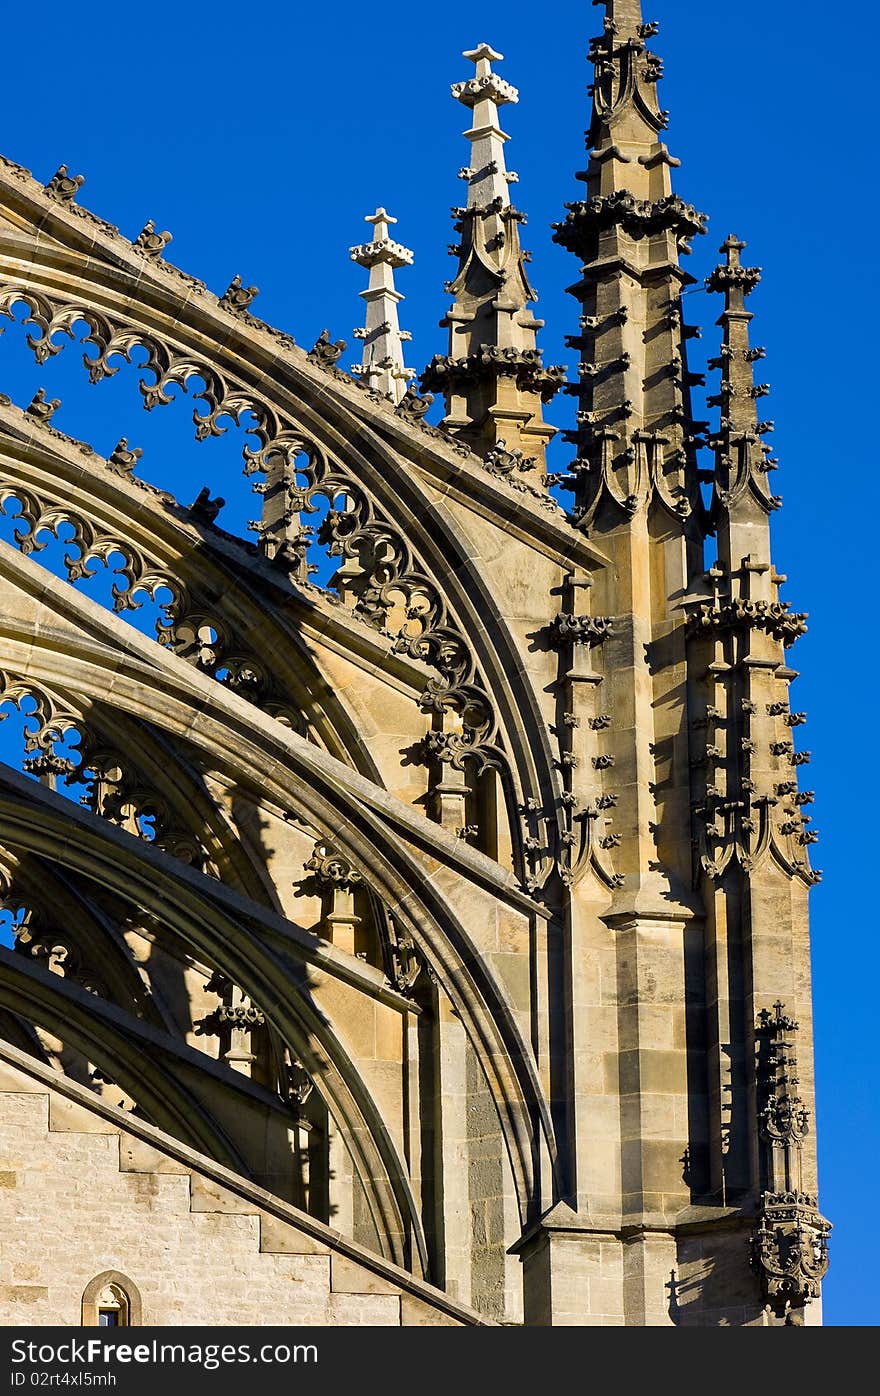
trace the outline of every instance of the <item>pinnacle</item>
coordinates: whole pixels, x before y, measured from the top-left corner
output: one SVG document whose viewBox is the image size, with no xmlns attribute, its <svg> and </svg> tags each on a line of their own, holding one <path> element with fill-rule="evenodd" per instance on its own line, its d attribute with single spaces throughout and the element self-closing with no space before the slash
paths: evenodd
<svg viewBox="0 0 880 1396">
<path fill-rule="evenodd" d="M 403 398 L 407 383 L 415 374 L 404 365 L 402 343 L 412 337 L 399 328 L 397 307 L 402 297 L 395 287 L 394 271 L 413 263 L 413 252 L 388 237 L 389 225 L 398 222 L 381 204 L 374 214 L 364 217 L 374 230 L 372 241 L 350 248 L 350 258 L 370 271 L 368 288 L 360 293 L 366 304 L 366 324 L 355 332 L 355 336 L 365 342 L 362 362 L 352 366 L 352 371 L 363 384 L 398 403 Z"/>
<path fill-rule="evenodd" d="M 510 186 L 518 177 L 506 168 L 505 147 L 508 137 L 499 124 L 499 107 L 518 101 L 519 93 L 490 66 L 504 56 L 484 42 L 462 55 L 476 65 L 475 76 L 451 86 L 452 96 L 473 113 L 470 128 L 463 133 L 471 148 L 468 163 L 458 174 L 467 184 L 467 204 L 452 209 L 458 240 L 448 248 L 458 260 L 458 273 L 445 287 L 455 302 L 442 323 L 450 332 L 448 355 L 435 355 L 422 377 L 422 386 L 444 393 L 447 410 L 444 425 L 484 456 L 500 445 L 502 432 L 531 468 L 543 462 L 543 450 L 555 431 L 543 422 L 541 408 L 560 386 L 561 370 L 543 367 L 534 336 L 541 325 L 527 308 L 536 297 L 525 270 L 529 256 L 521 247 L 520 226 L 526 219 L 511 203 Z"/>
<path fill-rule="evenodd" d="M 464 51 L 463 56 L 475 64 L 476 70 L 473 78 L 452 85 L 452 95 L 464 105 L 473 108 L 490 102 L 496 106 L 519 102 L 517 89 L 500 77 L 492 68 L 492 61 L 503 61 L 503 55 L 487 44 L 481 43 L 475 49 Z"/>
</svg>

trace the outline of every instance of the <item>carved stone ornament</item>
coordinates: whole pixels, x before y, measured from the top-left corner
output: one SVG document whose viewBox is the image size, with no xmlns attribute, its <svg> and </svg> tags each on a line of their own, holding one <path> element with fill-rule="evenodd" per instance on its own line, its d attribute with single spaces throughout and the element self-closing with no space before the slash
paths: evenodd
<svg viewBox="0 0 880 1396">
<path fill-rule="evenodd" d="M 485 466 L 493 473 L 505 476 L 517 471 L 524 472 L 533 468 L 536 463 L 536 457 L 528 457 L 519 449 L 508 449 L 505 440 L 501 437 L 485 456 Z"/>
<path fill-rule="evenodd" d="M 609 617 L 577 616 L 566 613 L 559 613 L 548 628 L 548 636 L 553 647 L 560 649 L 568 645 L 582 644 L 594 646 L 602 643 L 614 633 L 614 619 Z"/>
<path fill-rule="evenodd" d="M 236 314 L 240 314 L 247 310 L 259 293 L 259 288 L 255 286 L 245 287 L 240 275 L 236 275 L 220 299 L 220 307 Z"/>
<path fill-rule="evenodd" d="M 45 424 L 49 423 L 52 417 L 61 405 L 61 400 L 57 398 L 48 401 L 44 388 L 40 388 L 32 399 L 26 410 L 26 414 Z"/>
<path fill-rule="evenodd" d="M 206 485 L 202 487 L 198 495 L 188 511 L 192 520 L 212 525 L 226 502 L 222 496 L 212 497 L 210 491 L 210 487 Z"/>
<path fill-rule="evenodd" d="M 422 424 L 434 400 L 433 394 L 428 393 L 421 397 L 412 387 L 409 387 L 395 410 L 395 414 L 404 420 L 417 425 Z"/>
<path fill-rule="evenodd" d="M 691 634 L 706 632 L 722 632 L 750 628 L 764 631 L 773 638 L 781 641 L 787 647 L 807 631 L 807 615 L 792 612 L 788 603 L 773 602 L 739 598 L 717 606 L 710 603 L 701 604 L 699 610 L 690 617 L 688 625 Z"/>
<path fill-rule="evenodd" d="M 152 259 L 161 257 L 165 249 L 172 240 L 172 235 L 169 231 L 157 232 L 154 221 L 149 219 L 134 241 L 133 246 L 146 256 Z"/>
<path fill-rule="evenodd" d="M 261 1010 L 252 1004 L 245 1002 L 234 1004 L 224 1004 L 219 1006 L 215 1015 L 217 1024 L 245 1031 L 265 1025 L 265 1017 Z"/>
<path fill-rule="evenodd" d="M 463 770 L 466 758 L 471 754 L 468 746 L 461 733 L 429 730 L 422 739 L 423 759 L 427 762 L 435 761 L 448 765 L 457 770 Z"/>
<path fill-rule="evenodd" d="M 319 336 L 308 355 L 310 361 L 324 368 L 334 368 L 347 347 L 347 342 L 342 339 L 332 342 L 330 338 L 330 330 L 325 328 Z"/>
<path fill-rule="evenodd" d="M 318 886 L 325 889 L 340 888 L 352 889 L 362 883 L 361 874 L 353 868 L 350 863 L 328 844 L 322 841 L 317 841 L 310 859 L 304 864 L 305 870 L 313 876 Z"/>
<path fill-rule="evenodd" d="M 804 1322 L 798 1312 L 809 1302 L 820 1297 L 821 1283 L 828 1270 L 828 1242 L 832 1225 L 819 1213 L 816 1196 L 798 1192 L 767 1193 L 763 1195 L 759 1227 L 750 1240 L 753 1269 L 757 1270 L 768 1307 L 792 1325 Z"/>
<path fill-rule="evenodd" d="M 485 344 L 467 356 L 435 355 L 421 377 L 421 387 L 445 391 L 457 388 L 468 382 L 475 382 L 493 377 L 513 377 L 520 391 L 538 392 L 545 403 L 552 399 L 565 382 L 567 371 L 564 365 L 543 366 L 541 349 L 519 349 Z"/>
<path fill-rule="evenodd" d="M 670 195 L 660 200 L 642 200 L 626 190 L 566 204 L 568 212 L 565 221 L 554 225 L 554 240 L 572 252 L 591 254 L 593 245 L 600 232 L 613 227 L 621 227 L 635 237 L 649 236 L 663 230 L 673 231 L 680 238 L 687 239 L 706 231 L 706 216 L 676 195 Z"/>
<path fill-rule="evenodd" d="M 122 437 L 107 460 L 107 466 L 113 473 L 123 477 L 131 477 L 138 460 L 143 456 L 143 450 L 138 447 L 129 449 L 128 438 Z"/>
<path fill-rule="evenodd" d="M 798 1083 L 796 1054 L 793 1040 L 800 1024 L 784 1013 L 784 1005 L 777 1001 L 772 1012 L 764 1009 L 759 1016 L 759 1039 L 765 1043 L 760 1075 L 763 1103 L 760 1109 L 760 1130 L 762 1139 L 773 1149 L 799 1149 L 808 1132 L 809 1114 L 796 1090 Z"/>
<path fill-rule="evenodd" d="M 69 203 L 73 201 L 78 191 L 85 182 L 84 176 L 80 174 L 70 177 L 66 164 L 62 164 L 55 173 L 45 187 L 46 193 L 57 201 L 63 203 Z"/>
<path fill-rule="evenodd" d="M 763 1147 L 763 1177 L 768 1188 L 763 1195 L 758 1228 L 751 1238 L 751 1264 L 759 1276 L 768 1308 L 790 1323 L 803 1322 L 800 1312 L 808 1302 L 819 1297 L 820 1284 L 828 1268 L 828 1239 L 832 1227 L 818 1210 L 818 1198 L 804 1191 L 801 1179 L 801 1148 L 809 1128 L 809 1114 L 799 1096 L 795 1037 L 799 1029 L 797 1021 L 785 1013 L 785 1005 L 778 1001 L 772 1009 L 760 1012 L 757 1029 L 759 1134 Z"/>
</svg>

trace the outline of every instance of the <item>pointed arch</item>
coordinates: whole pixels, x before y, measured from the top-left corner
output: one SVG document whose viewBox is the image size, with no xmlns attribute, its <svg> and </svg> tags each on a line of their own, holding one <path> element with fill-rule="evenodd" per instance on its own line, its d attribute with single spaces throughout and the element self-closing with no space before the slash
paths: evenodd
<svg viewBox="0 0 880 1396">
<path fill-rule="evenodd" d="M 116 1326 L 141 1326 L 143 1322 L 143 1304 L 139 1288 L 129 1276 L 115 1269 L 109 1269 L 94 1277 L 86 1286 L 82 1296 L 81 1323 L 83 1327 L 102 1326 L 102 1310 L 108 1310 L 112 1307 L 116 1310 L 118 1317 Z M 108 1291 L 111 1297 L 110 1302 L 104 1302 Z"/>
</svg>

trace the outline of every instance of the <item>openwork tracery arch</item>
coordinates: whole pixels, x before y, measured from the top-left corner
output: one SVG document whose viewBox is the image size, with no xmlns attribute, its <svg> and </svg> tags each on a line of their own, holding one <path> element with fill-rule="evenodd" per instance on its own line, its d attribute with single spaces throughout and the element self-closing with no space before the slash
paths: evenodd
<svg viewBox="0 0 880 1396">
<path fill-rule="evenodd" d="M 38 214 L 48 235 L 31 251 L 26 277 L 12 267 L 21 234 L 0 234 L 0 314 L 26 313 L 27 340 L 39 364 L 79 336 L 92 384 L 134 364 L 147 410 L 190 392 L 197 440 L 244 428 L 244 466 L 263 502 L 255 547 L 217 529 L 210 498 L 187 508 L 137 477 L 137 455 L 124 439 L 106 461 L 52 427 L 44 396 L 24 413 L 0 400 L 0 506 L 12 520 L 21 563 L 0 546 L 4 586 L 48 613 L 35 651 L 31 621 L 10 615 L 0 637 L 6 697 L 37 699 L 29 773 L 69 793 L 85 780 L 85 811 L 62 810 L 57 795 L 6 782 L 0 800 L 0 841 L 13 859 L 72 882 L 97 917 L 108 895 L 129 896 L 142 913 L 161 905 L 170 933 L 245 997 L 240 1013 L 263 1017 L 311 1079 L 345 1138 L 384 1254 L 423 1271 L 429 1263 L 423 1220 L 393 1119 L 303 979 L 305 964 L 332 961 L 286 932 L 283 903 L 230 810 L 228 791 L 240 792 L 251 810 L 333 847 L 364 886 L 383 950 L 387 995 L 401 990 L 402 1020 L 443 998 L 458 1016 L 487 1085 L 524 1224 L 553 1196 L 554 1134 L 514 962 L 498 951 L 498 907 L 521 925 L 522 944 L 547 915 L 521 889 L 541 889 L 559 856 L 559 771 L 532 686 L 523 676 L 518 644 L 495 606 L 478 557 L 436 503 L 449 483 L 468 488 L 469 453 L 356 387 L 337 370 L 120 239 L 81 210 L 42 203 Z M 424 743 L 407 748 L 410 761 L 462 773 L 458 785 L 496 770 L 516 880 L 470 849 L 471 825 L 445 833 L 384 791 L 394 770 L 363 733 L 358 706 L 334 680 L 334 652 L 376 669 L 419 711 Z M 97 565 L 116 567 L 111 605 L 123 617 L 146 596 L 163 606 L 157 650 L 57 582 L 36 580 L 33 565 L 51 538 L 64 539 L 66 580 L 85 581 Z M 138 1097 L 136 1079 L 100 1008 L 92 1028 L 71 1012 L 68 1035 Z M 312 520 L 321 515 L 320 541 L 339 562 L 335 595 L 310 583 L 308 557 Z M 550 508 L 530 527 L 554 562 L 580 547 Z M 34 981 L 27 988 L 33 1017 L 60 1030 L 66 988 Z M 515 497 L 501 474 L 486 473 L 480 485 L 493 507 L 521 528 Z M 363 974 L 335 953 L 332 971 L 360 992 L 375 992 Z M 56 738 L 78 739 L 79 770 L 63 769 Z M 327 935 L 340 917 L 335 893 L 327 903 Z M 237 913 L 223 901 L 230 891 L 244 899 Z M 142 1012 L 130 991 L 123 1011 Z M 96 236 L 100 254 L 81 255 Z"/>
<path fill-rule="evenodd" d="M 566 374 L 544 364 L 497 109 L 518 98 L 487 43 L 466 52 L 476 71 L 452 92 L 473 115 L 465 206 L 456 210 L 448 354 L 435 354 L 419 382 L 446 403 L 437 427 L 404 359 L 392 272 L 411 258 L 377 209 L 373 240 L 351 250 L 370 275 L 363 362 L 344 373 L 329 329 L 308 352 L 251 313 L 257 290 L 235 277 L 221 297 L 165 260 L 170 236 L 149 223 L 132 242 L 77 203 L 83 179 L 62 166 L 45 186 L 0 156 L 0 321 L 15 322 L 45 378 L 27 406 L 0 397 L 0 566 L 0 751 L 0 904 L 0 1035 L 20 1068 L 120 1126 L 144 1129 L 167 1154 L 188 1145 L 339 1231 L 341 1251 L 367 1247 L 404 1302 L 415 1270 L 505 1322 L 791 1322 L 818 1293 L 829 1227 L 819 1212 L 811 1150 L 807 904 L 815 833 L 797 771 L 806 764 L 786 651 L 807 625 L 783 598 L 770 544 L 772 457 L 746 303 L 761 278 L 731 235 L 705 288 L 722 299 L 716 427 L 695 417 L 683 254 L 706 220 L 676 192 L 655 89 L 662 67 L 637 0 L 605 0 L 604 24 L 588 55 L 595 68 L 585 198 L 568 204 L 554 240 L 577 257 L 578 357 L 567 469 L 545 475 L 550 428 L 542 415 Z M 191 397 L 196 441 L 243 433 L 243 468 L 260 503 L 239 538 L 220 528 L 219 472 L 189 506 L 143 479 L 130 422 L 107 457 L 58 430 L 61 349 L 93 386 L 115 376 L 148 411 Z M 132 1307 L 125 1276 L 105 1275 L 107 1315 Z M 804 1054 L 795 1080 L 792 1036 L 804 1023 Z M 575 497 L 569 514 L 551 497 L 557 487 Z"/>
<path fill-rule="evenodd" d="M 375 422 L 363 420 L 364 395 L 337 372 L 329 395 L 322 372 L 288 344 L 279 356 L 276 342 L 257 324 L 229 334 L 228 317 L 205 296 L 190 299 L 171 319 L 166 309 L 171 273 L 158 275 L 164 295 L 146 297 L 148 278 L 139 264 L 137 280 L 92 261 L 65 281 L 70 301 L 58 300 L 57 268 L 32 264 L 27 285 L 0 280 L 0 302 L 8 308 L 21 300 L 30 307 L 35 330 L 30 337 L 35 354 L 46 358 L 58 352 L 78 321 L 89 327 L 84 341 L 98 352 L 83 356 L 94 382 L 114 371 L 113 357 L 129 358 L 136 343 L 146 350 L 140 387 L 146 407 L 169 401 L 169 388 L 198 380 L 196 399 L 206 403 L 208 413 L 193 412 L 200 440 L 251 414 L 246 433 L 255 440 L 245 447 L 245 471 L 294 470 L 288 485 L 291 503 L 308 513 L 313 495 L 325 489 L 331 503 L 345 492 L 352 507 L 327 516 L 331 547 L 345 557 L 379 551 L 358 600 L 359 613 L 381 623 L 388 612 L 389 593 L 400 589 L 414 613 L 395 642 L 402 650 L 430 660 L 441 676 L 426 687 L 426 707 L 456 711 L 462 719 L 464 744 L 480 760 L 500 765 L 518 858 L 525 865 L 519 810 L 531 802 L 539 824 L 548 821 L 539 842 L 554 851 L 558 834 L 553 809 L 558 787 L 551 750 L 529 685 L 521 683 L 518 654 L 474 560 L 407 465 L 428 450 L 444 457 L 454 448 L 418 441 L 383 411 L 378 420 L 397 437 L 393 448 Z M 215 337 L 210 364 L 202 356 L 206 323 Z M 572 538 L 562 535 L 556 545 L 572 549 Z M 197 310 L 200 333 L 189 321 Z M 305 451 L 306 472 L 296 471 Z"/>
<path fill-rule="evenodd" d="M 165 729 L 197 739 L 201 728 L 214 756 L 226 762 L 244 785 L 256 770 L 263 773 L 263 788 L 337 842 L 351 862 L 361 870 L 421 950 L 478 1044 L 504 1125 L 524 1215 L 528 1215 L 536 1195 L 536 1130 L 552 1137 L 540 1089 L 504 990 L 492 977 L 482 955 L 442 895 L 438 895 L 407 848 L 365 804 L 353 804 L 350 781 L 363 797 L 373 793 L 306 742 L 278 726 L 248 718 L 245 728 L 244 712 L 218 714 L 212 721 L 209 708 L 194 726 L 187 696 L 188 672 L 167 660 L 161 704 L 157 703 L 148 669 L 133 662 L 126 676 L 115 654 L 83 642 L 83 659 L 57 653 L 30 665 L 33 680 L 61 671 L 76 679 L 78 691 L 95 696 L 106 689 L 105 664 L 113 662 L 115 699 L 120 708 L 143 715 Z M 16 642 L 14 623 L 0 624 L 0 633 L 5 633 L 7 653 L 26 642 L 23 634 Z M 234 707 L 238 700 L 217 691 L 217 708 Z M 76 610 L 76 600 L 58 595 L 58 604 Z M 141 649 L 147 644 L 132 636 L 130 644 Z M 254 996 L 262 1003 L 265 996 L 259 988 Z M 273 753 L 283 749 L 283 764 Z"/>
</svg>

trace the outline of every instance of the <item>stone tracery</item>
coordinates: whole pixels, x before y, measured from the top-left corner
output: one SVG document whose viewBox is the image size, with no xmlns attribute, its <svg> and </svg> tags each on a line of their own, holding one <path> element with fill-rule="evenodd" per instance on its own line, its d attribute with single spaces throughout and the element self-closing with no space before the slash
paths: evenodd
<svg viewBox="0 0 880 1396">
<path fill-rule="evenodd" d="M 165 259 L 170 237 L 149 221 L 132 244 L 77 202 L 83 180 L 62 166 L 44 188 L 8 160 L 0 162 L 0 274 L 0 315 L 21 312 L 36 363 L 47 364 L 80 334 L 87 377 L 95 385 L 131 364 L 147 411 L 189 394 L 198 442 L 239 429 L 261 507 L 249 545 L 217 526 L 223 501 L 211 482 L 188 508 L 141 478 L 143 451 L 123 435 L 106 461 L 58 430 L 58 401 L 41 388 L 23 414 L 0 402 L 0 500 L 20 555 L 0 544 L 0 697 L 27 714 L 25 777 L 0 778 L 0 844 L 18 948 L 0 962 L 1 1021 L 65 1069 L 65 1054 L 168 1131 L 235 1169 L 281 1187 L 252 1112 L 268 1111 L 287 1147 L 310 1154 L 310 1176 L 284 1182 L 289 1194 L 391 1260 L 471 1298 L 484 1315 L 531 1322 L 572 1322 L 565 1285 L 541 1276 L 573 1274 L 600 1235 L 612 1267 L 597 1284 L 617 1322 L 665 1321 L 655 1253 L 696 1275 L 693 1235 L 754 1280 L 747 1323 L 803 1309 L 816 1295 L 825 1255 L 789 1244 L 799 1225 L 828 1237 L 806 1177 L 812 1165 L 800 1097 L 749 1120 L 755 996 L 767 1000 L 761 935 L 790 935 L 785 975 L 806 983 L 800 944 L 814 835 L 795 773 L 810 754 L 797 748 L 785 653 L 806 625 L 781 599 L 769 552 L 770 457 L 743 300 L 758 282 L 732 237 L 707 288 L 725 295 L 718 432 L 693 418 L 680 259 L 705 218 L 674 192 L 655 86 L 662 72 L 637 0 L 606 0 L 606 26 L 590 51 L 596 69 L 586 198 L 570 205 L 555 239 L 580 258 L 577 407 L 576 456 L 567 472 L 545 475 L 543 406 L 562 384 L 563 369 L 543 367 L 497 108 L 517 99 L 486 43 L 467 52 L 477 71 L 452 92 L 473 114 L 446 356 L 435 356 L 421 383 L 446 399 L 439 428 L 403 365 L 394 286 L 374 268 L 407 261 L 378 209 L 374 242 L 355 249 L 376 293 L 359 385 L 340 368 L 344 343 L 325 330 L 308 354 L 250 312 L 258 290 L 237 274 L 219 297 Z M 797 1153 L 807 1172 L 763 1197 L 753 1158 L 755 1130 Z M 118 624 L 144 597 L 162 606 L 155 648 Z M 660 1052 L 668 1054 L 655 1131 L 642 1129 L 643 1094 Z M 84 583 L 112 566 L 111 614 L 100 614 L 66 583 Z M 41 868 L 77 926 L 61 925 L 34 899 Z M 694 1280 L 696 1322 L 732 1321 Z M 704 507 L 697 451 L 715 452 L 713 505 Z M 311 581 L 316 545 L 338 564 L 328 589 Z M 556 483 L 574 489 L 574 511 L 565 517 L 546 491 Z M 63 581 L 33 568 L 63 544 Z M 716 528 L 720 561 L 705 573 L 702 542 Z M 18 242 L 40 229 L 23 273 Z M 83 807 L 67 810 L 56 796 L 80 790 Z"/>
</svg>

